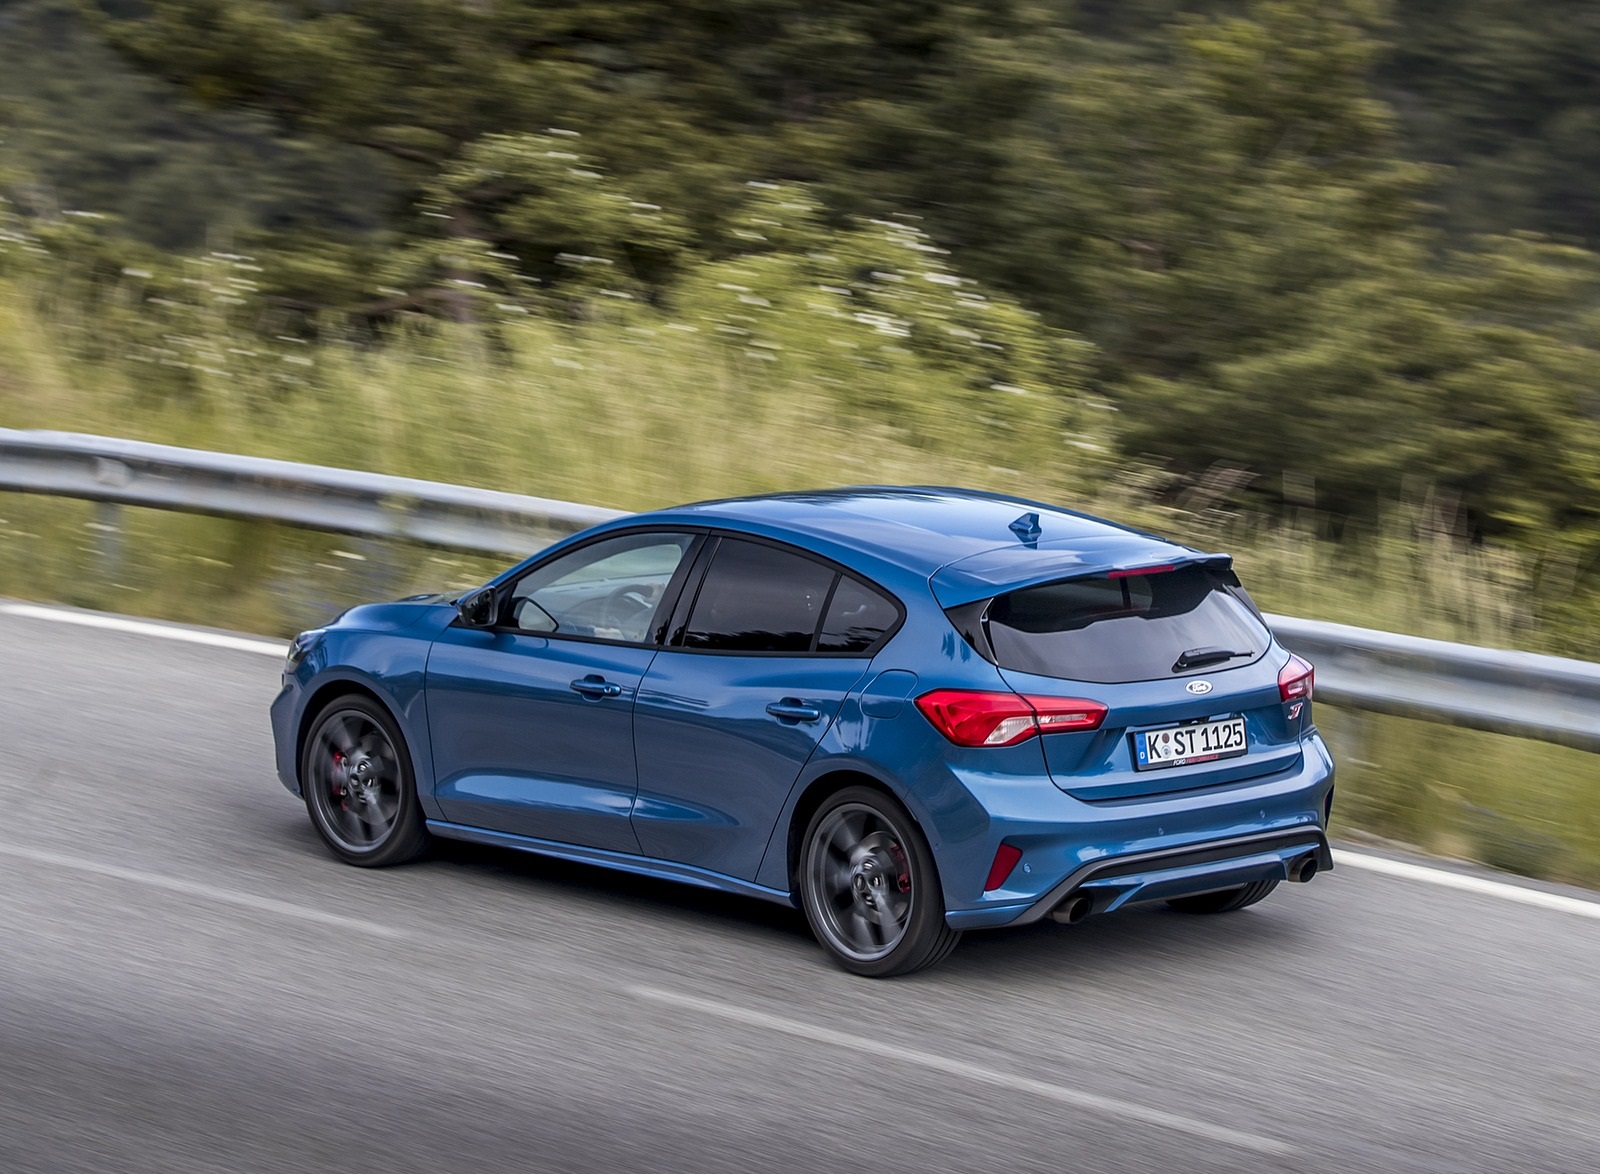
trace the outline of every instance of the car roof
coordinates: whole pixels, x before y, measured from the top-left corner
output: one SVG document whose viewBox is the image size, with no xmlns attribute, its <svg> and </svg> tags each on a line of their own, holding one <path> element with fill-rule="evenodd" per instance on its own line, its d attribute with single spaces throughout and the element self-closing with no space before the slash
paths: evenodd
<svg viewBox="0 0 1600 1174">
<path fill-rule="evenodd" d="M 1116 567 L 1218 559 L 1150 534 L 1082 513 L 1008 495 L 937 486 L 862 486 L 707 501 L 634 516 L 626 524 L 708 525 L 795 542 L 880 580 L 914 577 L 931 583 L 942 606 L 949 607 L 995 594 L 998 590 Z"/>
</svg>

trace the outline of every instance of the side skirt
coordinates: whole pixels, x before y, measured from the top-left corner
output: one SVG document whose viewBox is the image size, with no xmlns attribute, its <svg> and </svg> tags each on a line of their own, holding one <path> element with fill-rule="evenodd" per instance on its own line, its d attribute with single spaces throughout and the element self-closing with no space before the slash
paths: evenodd
<svg viewBox="0 0 1600 1174">
<path fill-rule="evenodd" d="M 429 819 L 426 824 L 428 832 L 440 837 L 512 849 L 690 885 L 795 907 L 791 893 L 693 866 L 669 861 L 523 836 Z"/>
</svg>

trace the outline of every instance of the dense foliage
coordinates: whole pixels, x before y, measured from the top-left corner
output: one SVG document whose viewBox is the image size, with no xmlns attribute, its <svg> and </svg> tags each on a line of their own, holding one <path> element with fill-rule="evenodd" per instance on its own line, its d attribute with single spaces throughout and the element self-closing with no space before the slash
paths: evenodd
<svg viewBox="0 0 1600 1174">
<path fill-rule="evenodd" d="M 942 395 L 978 396 L 970 411 L 1018 413 L 1065 440 L 1113 415 L 1124 455 L 1161 461 L 1178 488 L 1227 465 L 1238 493 L 1316 503 L 1332 518 L 1372 516 L 1410 482 L 1459 499 L 1468 532 L 1563 544 L 1582 565 L 1600 546 L 1600 273 L 1589 250 L 1600 238 L 1600 16 L 1554 0 L 1117 0 L 0 0 L 0 179 L 14 240 L 78 263 L 113 304 L 134 272 L 155 317 L 186 256 L 218 252 L 255 257 L 246 303 L 265 332 L 305 337 L 352 328 L 375 340 L 402 319 L 452 319 L 493 331 L 511 314 L 624 330 L 645 311 L 708 331 L 752 358 L 795 365 L 843 387 L 862 369 L 946 372 Z"/>
</svg>

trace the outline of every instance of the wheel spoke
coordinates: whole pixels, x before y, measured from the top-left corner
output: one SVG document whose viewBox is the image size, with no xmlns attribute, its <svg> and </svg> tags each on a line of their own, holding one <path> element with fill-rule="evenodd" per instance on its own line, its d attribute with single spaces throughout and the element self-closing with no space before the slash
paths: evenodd
<svg viewBox="0 0 1600 1174">
<path fill-rule="evenodd" d="M 828 840 L 828 853 L 838 856 L 848 867 L 855 863 L 860 851 L 859 839 L 842 820 L 832 828 Z"/>
<path fill-rule="evenodd" d="M 371 841 L 370 831 L 358 812 L 346 803 L 340 804 L 336 810 L 335 820 L 344 831 L 343 838 L 352 846 L 360 846 Z"/>
<path fill-rule="evenodd" d="M 886 931 L 898 934 L 904 926 L 909 910 L 909 902 L 895 899 L 899 894 L 892 896 L 886 893 L 879 898 L 880 923 L 884 926 Z"/>
<path fill-rule="evenodd" d="M 826 883 L 828 890 L 832 893 L 841 895 L 847 898 L 851 897 L 851 868 L 848 860 L 843 860 L 835 863 L 830 861 L 827 866 Z"/>
<path fill-rule="evenodd" d="M 874 949 L 879 949 L 888 944 L 892 936 L 890 928 L 884 925 L 881 910 L 868 909 L 865 914 L 865 920 L 870 942 Z"/>
<path fill-rule="evenodd" d="M 393 824 L 398 814 L 400 805 L 398 795 L 386 803 L 386 796 L 380 791 L 375 791 L 368 808 L 373 818 L 368 820 L 370 826 L 374 827 L 375 834 L 374 838 L 380 838 Z"/>
<path fill-rule="evenodd" d="M 853 939 L 852 943 L 859 949 L 869 951 L 876 950 L 880 944 L 877 940 L 872 928 L 873 924 L 859 905 L 853 905 L 849 915 L 849 936 Z"/>
<path fill-rule="evenodd" d="M 356 739 L 351 735 L 345 714 L 338 714 L 329 724 L 325 731 L 325 740 L 342 756 L 347 759 L 353 756 L 357 748 Z"/>
</svg>

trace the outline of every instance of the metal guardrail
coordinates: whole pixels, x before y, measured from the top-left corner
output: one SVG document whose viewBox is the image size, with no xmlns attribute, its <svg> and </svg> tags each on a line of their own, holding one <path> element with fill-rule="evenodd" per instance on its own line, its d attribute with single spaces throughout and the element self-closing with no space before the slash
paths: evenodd
<svg viewBox="0 0 1600 1174">
<path fill-rule="evenodd" d="M 321 530 L 371 537 L 400 539 L 485 554 L 520 554 L 550 538 L 618 516 L 618 510 L 391 476 L 77 434 L 0 429 L 0 490 L 68 496 L 106 503 L 267 520 Z M 1266 619 L 1283 642 L 1316 663 L 1318 698 L 1336 706 L 1450 723 L 1600 752 L 1600 664 L 1514 651 L 1489 649 L 1273 614 Z M 101 520 L 107 530 L 116 530 L 114 518 Z"/>
<path fill-rule="evenodd" d="M 80 434 L 0 429 L 0 489 L 81 498 L 106 503 L 275 521 L 313 529 L 364 536 L 410 540 L 436 546 L 488 554 L 525 552 L 554 535 L 570 533 L 619 515 L 619 511 L 542 498 L 385 475 Z"/>
<path fill-rule="evenodd" d="M 1268 614 L 1268 623 L 1282 642 L 1315 663 L 1317 699 L 1337 706 L 1428 720 L 1556 743 L 1600 753 L 1600 664 L 1542 654 L 1485 648 L 1319 621 Z"/>
</svg>

